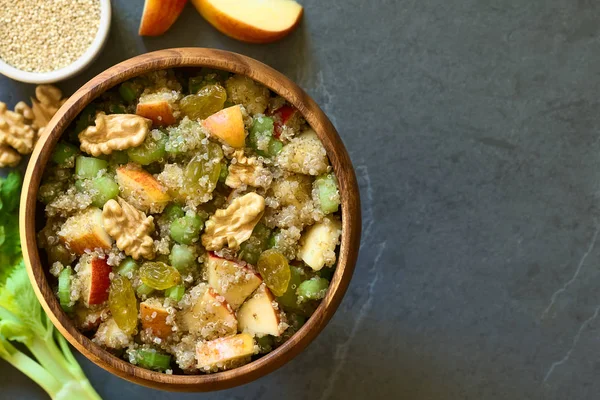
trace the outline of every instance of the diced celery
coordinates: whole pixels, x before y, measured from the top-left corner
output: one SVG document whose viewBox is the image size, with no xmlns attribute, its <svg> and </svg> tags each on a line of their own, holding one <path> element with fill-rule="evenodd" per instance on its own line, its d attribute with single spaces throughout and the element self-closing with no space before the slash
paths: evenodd
<svg viewBox="0 0 600 400">
<path fill-rule="evenodd" d="M 228 169 L 228 165 L 225 160 L 222 160 L 221 162 L 221 166 L 219 178 L 219 182 L 224 183 L 225 183 L 226 180 L 229 172 Z"/>
<path fill-rule="evenodd" d="M 296 295 L 297 294 L 300 301 L 312 300 L 316 300 L 324 298 L 329 284 L 329 280 L 316 276 L 312 278 L 301 283 L 296 291 Z"/>
<path fill-rule="evenodd" d="M 108 165 L 107 161 L 92 157 L 78 156 L 75 161 L 75 173 L 78 178 L 88 179 L 95 178 L 100 170 L 106 169 Z"/>
<path fill-rule="evenodd" d="M 196 263 L 196 255 L 194 249 L 190 246 L 178 244 L 174 244 L 172 248 L 170 253 L 169 258 L 171 265 L 177 269 L 181 272 L 189 268 L 194 266 Z"/>
<path fill-rule="evenodd" d="M 116 271 L 119 275 L 124 276 L 130 278 L 132 277 L 134 272 L 137 271 L 138 267 L 139 267 L 135 260 L 134 261 L 131 257 L 127 257 L 120 263 Z"/>
<path fill-rule="evenodd" d="M 185 292 L 185 287 L 182 285 L 177 285 L 172 287 L 165 290 L 165 296 L 170 298 L 176 301 L 180 301 L 182 299 Z"/>
<path fill-rule="evenodd" d="M 181 244 L 191 244 L 199 239 L 200 232 L 203 226 L 204 222 L 200 216 L 196 215 L 187 215 L 183 217 L 175 219 L 170 226 L 170 235 L 172 239 Z"/>
<path fill-rule="evenodd" d="M 91 183 L 91 187 L 95 192 L 93 196 L 92 204 L 97 207 L 102 208 L 108 200 L 116 198 L 119 194 L 119 187 L 117 183 L 112 179 L 106 176 L 103 176 L 92 179 Z"/>
<path fill-rule="evenodd" d="M 314 186 L 316 189 L 321 210 L 324 214 L 328 214 L 339 211 L 340 199 L 336 177 L 332 174 L 325 174 L 316 178 L 314 182 Z"/>
<path fill-rule="evenodd" d="M 185 215 L 184 211 L 180 205 L 176 204 L 170 204 L 164 209 L 163 213 L 166 217 L 168 221 L 172 221 Z"/>
<path fill-rule="evenodd" d="M 119 87 L 119 93 L 122 98 L 128 103 L 132 103 L 137 99 L 138 93 L 137 91 L 130 82 L 123 82 Z"/>
<path fill-rule="evenodd" d="M 59 275 L 58 280 L 58 295 L 60 304 L 64 311 L 68 312 L 72 311 L 71 298 L 70 300 L 71 292 L 71 283 L 72 269 L 69 267 L 63 269 Z"/>
<path fill-rule="evenodd" d="M 240 258 L 250 264 L 256 265 L 260 254 L 268 248 L 269 244 L 269 240 L 271 233 L 270 229 L 261 223 L 258 223 L 253 230 L 251 237 L 240 245 Z"/>
<path fill-rule="evenodd" d="M 132 161 L 141 165 L 147 165 L 160 160 L 164 158 L 166 154 L 165 146 L 168 136 L 161 132 L 160 138 L 156 139 L 152 135 L 158 131 L 154 130 L 151 133 L 140 146 L 128 149 L 127 152 L 128 157 Z"/>
<path fill-rule="evenodd" d="M 269 143 L 268 148 L 268 155 L 269 157 L 273 157 L 280 153 L 283 148 L 283 143 L 280 141 L 276 139 L 272 139 Z"/>
<path fill-rule="evenodd" d="M 143 283 L 142 283 L 136 288 L 136 292 L 140 297 L 145 295 L 146 296 L 150 295 L 154 290 L 153 288 Z"/>
<path fill-rule="evenodd" d="M 301 267 L 290 265 L 290 271 L 291 275 L 287 290 L 282 296 L 277 297 L 278 302 L 285 307 L 292 309 L 299 309 L 298 297 L 296 291 L 301 283 L 307 278 L 307 274 L 305 272 Z"/>
<path fill-rule="evenodd" d="M 124 151 L 114 151 L 110 156 L 110 161 L 111 163 L 119 165 L 128 163 L 129 159 L 126 152 Z"/>
<path fill-rule="evenodd" d="M 171 356 L 167 354 L 161 353 L 153 349 L 135 349 L 134 352 L 135 363 L 139 366 L 143 368 L 159 371 L 163 371 L 170 368 L 171 360 Z"/>
<path fill-rule="evenodd" d="M 78 149 L 74 146 L 70 144 L 63 142 L 59 142 L 56 147 L 52 155 L 52 159 L 56 164 L 63 165 L 66 161 L 70 159 L 78 153 Z"/>
</svg>

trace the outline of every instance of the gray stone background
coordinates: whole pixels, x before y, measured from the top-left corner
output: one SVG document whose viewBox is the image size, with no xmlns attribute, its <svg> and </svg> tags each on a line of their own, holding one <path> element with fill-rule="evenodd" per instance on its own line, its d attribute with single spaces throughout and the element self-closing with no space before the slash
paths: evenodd
<svg viewBox="0 0 600 400">
<path fill-rule="evenodd" d="M 68 93 L 113 63 L 147 51 L 176 46 L 215 47 L 239 52 L 266 62 L 299 83 L 312 95 L 335 123 L 354 161 L 363 199 L 364 233 L 360 257 L 351 287 L 333 321 L 303 354 L 271 375 L 243 387 L 212 394 L 169 394 L 136 386 L 112 376 L 79 357 L 92 383 L 105 399 L 362 399 L 596 399 L 600 397 L 600 274 L 599 263 L 600 117 L 598 95 L 600 80 L 600 3 L 592 0 L 374 0 L 301 0 L 306 12 L 301 28 L 279 43 L 258 46 L 236 42 L 213 30 L 190 5 L 169 33 L 157 39 L 142 39 L 136 35 L 143 1 L 114 1 L 113 24 L 109 44 L 93 67 L 60 86 Z M 0 362 L 0 398 L 44 398 L 44 394 L 20 374 Z M 33 87 L 0 77 L 0 99 L 11 105 L 31 94 Z"/>
</svg>

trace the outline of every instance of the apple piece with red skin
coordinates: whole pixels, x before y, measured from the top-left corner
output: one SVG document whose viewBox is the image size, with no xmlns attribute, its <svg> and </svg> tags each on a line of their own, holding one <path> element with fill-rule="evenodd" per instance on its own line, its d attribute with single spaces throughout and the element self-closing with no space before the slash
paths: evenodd
<svg viewBox="0 0 600 400">
<path fill-rule="evenodd" d="M 248 297 L 259 287 L 262 282 L 262 278 L 256 273 L 246 266 L 232 260 L 229 260 L 216 256 L 214 252 L 209 252 L 207 264 L 208 270 L 208 283 L 217 293 L 224 297 L 233 310 L 237 310 Z"/>
<path fill-rule="evenodd" d="M 249 333 L 243 333 L 235 335 L 216 339 L 209 341 L 201 341 L 196 344 L 196 356 L 198 369 L 205 371 L 210 371 L 227 362 L 251 356 L 255 353 L 254 339 Z"/>
<path fill-rule="evenodd" d="M 189 309 L 184 312 L 181 316 L 182 327 L 192 333 L 199 334 L 203 337 L 208 338 L 212 338 L 215 336 L 228 336 L 236 333 L 238 325 L 235 314 L 223 296 L 220 296 L 213 288 L 208 287 Z"/>
<path fill-rule="evenodd" d="M 158 36 L 164 34 L 178 18 L 188 0 L 146 0 L 144 7 L 139 29 L 139 36 Z"/>
<path fill-rule="evenodd" d="M 281 135 L 283 127 L 297 112 L 295 108 L 289 105 L 285 104 L 273 112 L 271 115 L 274 121 L 274 137 L 278 139 Z"/>
<path fill-rule="evenodd" d="M 279 0 L 275 1 L 253 0 L 238 1 L 234 0 L 192 0 L 199 13 L 214 27 L 226 35 L 239 40 L 252 43 L 268 43 L 281 39 L 291 32 L 299 23 L 303 13 L 303 6 L 292 0 Z"/>
<path fill-rule="evenodd" d="M 110 275 L 112 268 L 108 264 L 106 259 L 94 256 L 84 257 L 80 260 L 80 268 L 77 274 L 80 278 L 83 284 L 82 296 L 85 306 L 101 304 L 108 300 L 110 283 Z"/>
<path fill-rule="evenodd" d="M 214 137 L 234 148 L 243 148 L 245 144 L 245 134 L 243 118 L 240 106 L 239 105 L 235 105 L 217 112 L 206 118 L 202 123 L 207 130 L 210 136 Z"/>
<path fill-rule="evenodd" d="M 72 216 L 67 219 L 58 233 L 58 236 L 71 252 L 82 256 L 86 251 L 92 251 L 96 249 L 102 249 L 107 250 L 111 248 L 113 240 L 104 229 L 101 209 L 95 207 L 91 207 Z"/>
<path fill-rule="evenodd" d="M 260 336 L 266 335 L 279 336 L 283 333 L 282 325 L 280 324 L 282 317 L 281 313 L 273 295 L 266 285 L 262 284 L 252 296 L 244 302 L 237 312 L 240 331 L 246 332 Z"/>
</svg>

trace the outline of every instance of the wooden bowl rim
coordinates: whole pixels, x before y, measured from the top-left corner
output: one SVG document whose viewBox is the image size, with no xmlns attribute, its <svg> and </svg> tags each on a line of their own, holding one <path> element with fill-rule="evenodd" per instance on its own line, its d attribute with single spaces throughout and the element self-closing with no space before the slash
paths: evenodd
<svg viewBox="0 0 600 400">
<path fill-rule="evenodd" d="M 89 81 L 70 97 L 52 119 L 35 147 L 26 171 L 21 199 L 20 222 L 20 232 L 25 262 L 31 282 L 38 298 L 49 318 L 66 339 L 85 356 L 103 369 L 129 381 L 157 389 L 179 391 L 207 391 L 224 389 L 247 383 L 275 370 L 300 353 L 319 333 L 335 313 L 349 285 L 358 255 L 361 227 L 360 201 L 357 181 L 349 156 L 335 128 L 317 104 L 298 86 L 282 74 L 260 62 L 242 55 L 221 50 L 201 48 L 177 48 L 157 51 L 134 57 L 107 69 Z M 180 67 L 206 67 L 220 69 L 247 76 L 263 84 L 284 98 L 299 110 L 323 142 L 339 182 L 342 201 L 342 235 L 337 267 L 328 292 L 318 308 L 301 329 L 276 350 L 246 365 L 227 371 L 205 375 L 171 375 L 155 372 L 138 367 L 110 354 L 77 330 L 71 320 L 62 310 L 50 286 L 38 252 L 35 228 L 36 204 L 37 193 L 43 171 L 58 140 L 64 131 L 85 106 L 107 90 L 124 81 L 147 72 Z"/>
</svg>

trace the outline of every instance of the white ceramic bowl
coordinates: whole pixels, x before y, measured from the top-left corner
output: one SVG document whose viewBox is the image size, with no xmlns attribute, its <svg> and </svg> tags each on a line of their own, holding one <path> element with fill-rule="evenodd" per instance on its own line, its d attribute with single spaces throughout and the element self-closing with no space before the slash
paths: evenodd
<svg viewBox="0 0 600 400">
<path fill-rule="evenodd" d="M 110 29 L 111 15 L 111 5 L 110 0 L 99 0 L 101 12 L 99 28 L 96 36 L 87 50 L 83 53 L 81 57 L 71 64 L 60 69 L 48 72 L 28 72 L 20 70 L 6 63 L 0 59 L 0 74 L 4 75 L 15 80 L 28 83 L 40 84 L 57 82 L 68 78 L 80 72 L 88 66 L 98 55 L 102 49 L 106 41 Z"/>
</svg>

